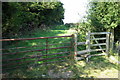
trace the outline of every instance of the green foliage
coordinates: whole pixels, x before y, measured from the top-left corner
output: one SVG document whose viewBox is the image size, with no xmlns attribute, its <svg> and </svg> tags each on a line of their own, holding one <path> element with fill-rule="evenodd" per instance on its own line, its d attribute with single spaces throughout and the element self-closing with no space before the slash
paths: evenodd
<svg viewBox="0 0 120 80">
<path fill-rule="evenodd" d="M 115 33 L 114 32 L 115 36 L 115 40 L 116 42 L 119 38 L 120 29 L 119 31 L 120 23 L 120 17 L 119 12 L 120 14 L 120 7 L 119 9 L 120 5 L 120 2 L 90 2 L 89 5 L 89 9 L 87 13 L 86 20 L 80 23 L 79 22 L 79 26 L 76 26 L 76 30 L 77 29 L 79 34 L 84 34 L 89 31 L 96 32 L 97 30 L 97 32 L 101 31 L 99 32 L 105 31 L 109 31 L 113 33 L 113 29 Z"/>
<path fill-rule="evenodd" d="M 17 36 L 18 34 L 22 34 L 24 30 L 25 31 L 29 30 L 30 31 L 34 29 L 35 28 L 40 27 L 42 29 L 43 26 L 40 26 L 43 24 L 47 26 L 58 24 L 63 24 L 63 23 L 62 19 L 64 18 L 63 14 L 64 14 L 63 4 L 60 2 L 25 2 L 27 3 L 21 2 L 3 2 L 2 7 L 3 12 L 2 15 L 3 15 L 2 18 L 3 23 L 2 30 L 3 37 L 13 36 Z"/>
<path fill-rule="evenodd" d="M 87 17 L 89 23 L 93 26 L 98 30 L 104 31 L 106 29 L 113 29 L 117 27 L 118 25 L 119 23 L 120 25 L 120 16 L 119 18 L 120 14 L 119 16 L 120 10 L 119 6 L 120 8 L 120 3 L 118 2 L 92 2 L 88 5 L 90 5 L 89 13 Z"/>
</svg>

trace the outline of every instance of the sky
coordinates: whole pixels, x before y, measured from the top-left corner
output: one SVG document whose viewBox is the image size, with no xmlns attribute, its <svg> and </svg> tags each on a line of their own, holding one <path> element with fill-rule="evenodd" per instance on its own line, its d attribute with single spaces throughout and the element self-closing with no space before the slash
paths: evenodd
<svg viewBox="0 0 120 80">
<path fill-rule="evenodd" d="M 65 10 L 64 17 L 64 21 L 63 19 L 64 23 L 76 23 L 82 20 L 83 18 L 86 14 L 87 7 L 88 1 L 89 0 L 60 0 L 64 5 L 63 6 Z"/>
</svg>

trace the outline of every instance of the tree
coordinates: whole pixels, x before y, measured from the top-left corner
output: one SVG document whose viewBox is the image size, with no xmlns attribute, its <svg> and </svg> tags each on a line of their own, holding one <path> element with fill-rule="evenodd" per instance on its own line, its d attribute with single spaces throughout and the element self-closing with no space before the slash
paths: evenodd
<svg viewBox="0 0 120 80">
<path fill-rule="evenodd" d="M 87 18 L 90 24 L 96 28 L 98 30 L 102 30 L 103 32 L 106 28 L 108 30 L 109 29 L 110 30 L 115 28 L 119 25 L 117 24 L 120 24 L 120 16 L 119 18 L 120 14 L 119 16 L 120 10 L 119 6 L 120 8 L 120 2 L 91 2 L 90 5 L 89 13 Z"/>
<path fill-rule="evenodd" d="M 3 11 L 2 16 L 3 14 L 2 18 L 3 24 L 2 29 L 2 33 L 3 37 L 7 37 L 16 36 L 19 34 L 20 34 L 24 33 L 22 32 L 28 30 L 32 30 L 37 27 L 42 27 L 41 25 L 43 24 L 47 26 L 58 24 L 63 24 L 62 18 L 63 20 L 64 16 L 64 12 L 63 5 L 61 2 L 25 2 L 27 3 L 21 2 L 3 2 L 2 7 L 2 13 Z"/>
</svg>

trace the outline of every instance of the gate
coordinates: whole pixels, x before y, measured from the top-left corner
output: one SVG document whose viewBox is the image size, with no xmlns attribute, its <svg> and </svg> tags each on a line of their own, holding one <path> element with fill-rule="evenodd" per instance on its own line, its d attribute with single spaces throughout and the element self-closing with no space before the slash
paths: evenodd
<svg viewBox="0 0 120 80">
<path fill-rule="evenodd" d="M 77 34 L 69 35 L 65 36 L 61 36 L 45 37 L 30 38 L 14 39 L 0 39 L 3 43 L 5 42 L 9 42 L 13 44 L 16 44 L 16 46 L 14 46 L 11 48 L 6 48 L 0 49 L 2 52 L 2 64 L 4 65 L 0 65 L 5 71 L 9 69 L 11 70 L 13 69 L 25 67 L 24 64 L 28 66 L 26 67 L 30 67 L 27 65 L 31 65 L 35 66 L 43 64 L 47 64 L 56 62 L 65 61 L 66 58 L 74 56 L 75 60 L 80 60 L 84 58 L 85 57 L 88 62 L 88 59 L 93 56 L 108 55 L 109 55 L 109 48 L 110 32 L 93 32 L 95 33 L 88 32 L 86 35 L 86 42 L 78 42 L 77 39 Z M 38 45 L 26 46 L 19 46 L 18 42 L 23 44 L 25 43 L 20 41 L 26 41 L 28 43 L 36 44 Z M 78 51 L 77 48 L 80 45 L 86 45 L 86 50 Z M 91 52 L 95 52 L 96 51 L 100 51 L 103 53 L 99 54 L 91 54 Z M 43 40 L 45 44 L 41 45 L 40 40 Z M 33 40 L 38 40 L 38 42 L 36 43 L 31 41 Z M 52 41 L 57 40 L 56 42 L 50 42 L 50 39 L 52 39 Z M 78 54 L 81 57 L 77 57 Z M 63 43 L 62 40 L 60 38 L 63 38 Z M 99 37 L 97 36 L 98 34 L 99 36 Z M 50 51 L 53 50 L 55 51 Z M 74 51 L 74 55 L 73 53 Z M 22 54 L 22 58 L 21 56 Z M 68 38 L 70 39 L 67 39 Z M 14 42 L 11 42 L 12 41 Z M 103 43 L 100 43 L 101 42 Z M 50 44 L 51 43 L 53 44 Z M 16 47 L 17 46 L 19 47 Z"/>
<path fill-rule="evenodd" d="M 3 71 L 12 70 L 18 68 L 30 67 L 28 66 L 30 65 L 35 66 L 43 64 L 55 63 L 56 62 L 65 61 L 66 58 L 68 58 L 73 55 L 71 51 L 72 49 L 72 39 L 73 35 L 68 35 L 66 36 L 61 36 L 45 37 L 29 38 L 13 39 L 0 39 L 0 42 L 1 40 L 4 45 L 4 42 L 9 42 L 15 45 L 16 43 L 16 46 L 14 46 L 11 48 L 7 47 L 9 48 L 4 48 L 0 49 L 2 52 L 2 65 L 0 65 L 3 69 L 2 69 Z M 30 44 L 39 44 L 38 45 L 28 46 L 19 46 L 19 42 L 20 44 L 24 44 L 29 43 L 26 45 Z M 40 43 L 40 40 L 43 40 L 44 42 L 44 44 Z M 38 40 L 38 42 L 36 43 L 35 42 L 35 40 Z M 50 42 L 50 40 L 51 38 L 53 42 Z M 53 41 L 58 40 L 55 42 Z M 53 50 L 55 51 L 50 51 Z M 60 39 L 61 38 L 63 39 Z M 53 44 L 50 44 L 51 43 Z M 16 47 L 17 46 L 19 47 Z"/>
<path fill-rule="evenodd" d="M 77 42 L 77 35 L 75 34 L 74 40 L 76 44 L 75 44 L 74 48 L 75 52 L 74 50 L 75 54 L 75 58 L 76 60 L 80 60 L 86 58 L 87 62 L 89 60 L 87 59 L 93 56 L 96 56 L 105 55 L 109 56 L 109 48 L 110 36 L 110 32 L 93 32 L 95 33 L 88 32 L 86 35 L 86 42 Z M 78 51 L 77 50 L 78 45 L 86 45 L 86 50 Z M 89 54 L 92 52 L 96 52 L 94 51 L 99 51 L 103 53 L 100 54 Z M 95 36 L 96 36 L 99 35 L 99 37 L 96 38 Z M 98 49 L 93 49 L 93 47 L 97 48 Z M 101 36 L 105 36 L 101 38 L 100 36 Z M 79 55 L 81 57 L 76 57 Z M 98 43 L 101 42 L 103 43 Z"/>
</svg>

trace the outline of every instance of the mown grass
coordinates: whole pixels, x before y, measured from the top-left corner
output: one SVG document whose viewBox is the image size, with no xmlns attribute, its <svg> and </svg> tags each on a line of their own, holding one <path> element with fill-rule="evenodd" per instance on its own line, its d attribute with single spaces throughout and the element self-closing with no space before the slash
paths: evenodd
<svg viewBox="0 0 120 80">
<path fill-rule="evenodd" d="M 46 61 L 35 61 L 30 63 L 19 65 L 22 66 L 16 69 L 12 69 L 5 71 L 5 73 L 3 75 L 4 78 L 118 78 L 118 64 L 113 60 L 109 57 L 103 56 L 95 56 L 97 57 L 92 57 L 90 58 L 90 62 L 85 62 L 85 60 L 78 61 L 74 61 L 72 57 L 69 57 L 65 59 L 67 61 L 61 62 L 56 62 L 49 64 L 40 65 L 42 63 Z M 58 36 L 69 35 L 70 35 L 76 32 L 73 30 L 69 30 L 68 28 L 64 28 L 60 26 L 57 26 L 51 30 L 41 31 L 43 30 L 37 29 L 32 31 L 26 35 L 22 36 L 19 37 L 23 38 L 27 38 L 42 37 Z M 38 45 L 41 47 L 32 47 L 25 49 L 12 50 L 4 51 L 3 54 L 5 53 L 12 52 L 10 53 L 16 52 L 28 50 L 37 49 L 45 49 L 45 46 L 42 46 L 46 44 L 46 40 L 44 39 L 38 39 L 38 40 L 20 41 L 17 42 L 17 41 L 12 44 L 13 45 L 4 46 L 4 48 L 9 48 L 27 46 L 33 46 Z M 40 52 L 32 52 L 16 54 L 16 55 L 3 56 L 3 59 L 13 59 L 17 58 L 28 57 L 33 55 L 37 55 L 46 54 L 46 51 L 42 51 Z M 52 44 L 57 43 L 64 43 L 69 42 L 73 39 L 69 38 L 56 38 L 54 39 L 48 39 L 48 43 Z M 57 53 L 60 52 L 69 51 L 73 51 L 73 49 L 69 48 L 70 49 L 64 48 L 66 49 L 52 50 L 48 51 L 47 54 Z M 27 61 L 39 59 L 48 58 L 57 56 L 59 55 L 55 55 L 53 56 L 47 56 L 31 59 L 27 59 L 21 60 L 21 63 L 22 62 L 26 60 Z M 70 46 L 70 44 L 59 44 L 52 46 L 48 46 L 48 48 L 51 48 L 65 46 Z M 81 50 L 86 48 L 84 47 L 86 46 L 80 46 L 77 48 Z M 116 60 L 118 59 L 118 55 L 114 53 L 113 58 L 114 56 Z M 60 59 L 55 59 L 50 61 L 58 61 L 63 60 L 63 58 L 62 58 Z M 9 62 L 2 63 L 4 64 L 9 63 L 13 63 L 13 61 Z M 16 63 L 20 62 L 20 61 L 14 61 L 14 63 Z M 11 66 L 11 67 L 15 67 L 12 65 L 8 66 L 7 67 L 7 68 Z M 58 56 L 62 56 L 64 55 L 60 55 Z M 37 63 L 38 65 L 34 65 Z M 5 66 L 3 69 L 6 68 Z M 47 60 L 49 61 L 51 60 Z M 57 28 L 58 27 L 58 30 Z M 84 39 L 83 40 L 84 42 Z"/>
</svg>

